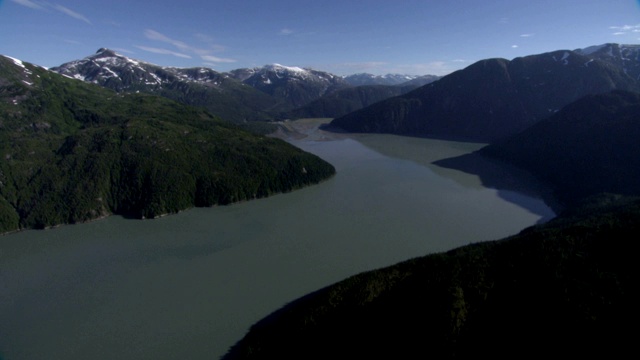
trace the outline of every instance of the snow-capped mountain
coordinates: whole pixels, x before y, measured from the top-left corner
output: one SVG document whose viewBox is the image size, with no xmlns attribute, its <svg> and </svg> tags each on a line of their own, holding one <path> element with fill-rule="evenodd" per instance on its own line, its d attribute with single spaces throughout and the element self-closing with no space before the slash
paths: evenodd
<svg viewBox="0 0 640 360">
<path fill-rule="evenodd" d="M 226 73 L 221 73 L 205 67 L 187 68 L 164 67 L 129 58 L 112 50 L 101 48 L 94 54 L 83 59 L 66 63 L 51 70 L 66 76 L 105 87 L 121 92 L 146 92 L 160 95 L 192 105 L 204 106 L 214 113 L 232 121 L 257 120 L 264 120 L 280 113 L 306 104 L 336 90 L 351 86 L 340 77 L 326 72 L 274 64 L 250 69 L 239 69 Z"/>
<path fill-rule="evenodd" d="M 603 45 L 587 47 L 587 48 L 575 50 L 575 51 L 592 59 L 595 59 L 610 63 L 617 67 L 621 68 L 631 77 L 637 80 L 640 80 L 640 45 L 628 45 L 609 43 Z"/>
<path fill-rule="evenodd" d="M 282 101 L 293 108 L 302 106 L 325 95 L 350 86 L 343 78 L 326 72 L 305 68 L 285 66 L 277 64 L 272 64 L 261 67 L 253 68 L 236 69 L 229 72 L 230 76 L 241 81 Z"/>
<path fill-rule="evenodd" d="M 141 61 L 135 60 L 119 54 L 109 49 L 101 48 L 97 53 L 81 60 L 72 61 L 51 69 L 51 70 L 70 77 L 108 87 L 117 91 L 130 90 L 142 86 L 146 88 L 151 87 L 160 88 L 176 81 L 190 82 L 213 87 L 220 87 L 225 80 L 224 75 L 208 68 L 183 68 L 163 67 Z"/>
<path fill-rule="evenodd" d="M 269 114 L 265 113 L 265 109 L 272 108 L 275 101 L 268 95 L 242 83 L 226 74 L 202 67 L 186 68 L 164 67 L 126 57 L 109 49 L 101 48 L 94 54 L 83 59 L 69 62 L 53 68 L 50 70 L 66 76 L 112 89 L 119 92 L 142 92 L 160 95 L 186 104 L 204 107 L 216 115 L 233 122 L 243 122 L 249 120 L 267 120 L 273 117 Z"/>
</svg>

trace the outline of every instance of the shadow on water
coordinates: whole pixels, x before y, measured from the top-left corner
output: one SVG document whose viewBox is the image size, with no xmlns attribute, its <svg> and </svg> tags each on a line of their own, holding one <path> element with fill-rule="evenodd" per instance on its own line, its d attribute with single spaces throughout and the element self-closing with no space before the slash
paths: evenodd
<svg viewBox="0 0 640 360">
<path fill-rule="evenodd" d="M 487 145 L 482 143 L 459 142 L 448 140 L 407 137 L 400 148 L 396 148 L 385 142 L 381 142 L 379 137 L 368 137 L 366 135 L 355 138 L 360 143 L 386 156 L 407 160 L 426 166 L 438 175 L 452 180 L 465 188 L 488 188 L 495 189 L 499 197 L 509 202 L 517 205 L 541 217 L 538 223 L 543 223 L 553 218 L 562 209 L 552 195 L 551 189 L 528 172 L 504 162 L 480 155 L 476 151 Z M 476 176 L 479 180 L 474 181 L 467 177 L 457 176 L 456 171 Z"/>
<path fill-rule="evenodd" d="M 460 156 L 434 161 L 433 165 L 449 169 L 453 169 L 478 176 L 483 186 L 497 190 L 498 196 L 505 200 L 518 205 L 542 217 L 538 223 L 543 223 L 555 217 L 555 213 L 559 213 L 563 209 L 553 195 L 550 187 L 538 180 L 530 173 L 504 162 L 486 157 L 474 152 Z M 535 200 L 540 198 L 546 206 Z"/>
</svg>

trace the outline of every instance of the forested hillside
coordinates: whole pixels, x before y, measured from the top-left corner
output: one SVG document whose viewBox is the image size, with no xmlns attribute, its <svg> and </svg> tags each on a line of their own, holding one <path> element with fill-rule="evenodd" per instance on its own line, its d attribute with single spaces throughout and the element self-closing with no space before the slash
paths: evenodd
<svg viewBox="0 0 640 360">
<path fill-rule="evenodd" d="M 405 358 L 487 358 L 511 359 L 515 357 L 546 357 L 549 353 L 568 358 L 591 357 L 617 358 L 632 352 L 637 331 L 629 326 L 639 319 L 634 307 L 638 300 L 638 264 L 633 255 L 640 222 L 640 202 L 636 199 L 623 200 L 612 205 L 581 209 L 545 224 L 523 230 L 520 234 L 503 240 L 473 244 L 443 253 L 417 258 L 386 268 L 357 275 L 296 300 L 253 326 L 249 332 L 227 355 L 224 359 L 248 359 Z"/>
<path fill-rule="evenodd" d="M 39 67 L 6 57 L 0 57 L 0 233 L 26 228 L 42 228 L 64 223 L 83 222 L 113 213 L 140 218 L 150 218 L 196 206 L 209 206 L 251 199 L 294 189 L 326 179 L 336 171 L 331 165 L 280 140 L 250 134 L 201 110 L 185 106 L 164 98 L 148 95 L 122 94 L 61 76 Z"/>
<path fill-rule="evenodd" d="M 629 195 L 640 195 L 640 147 L 637 142 L 640 137 L 640 94 L 620 91 L 610 93 L 587 96 L 567 106 L 551 117 L 514 136 L 481 149 L 479 154 L 507 161 L 529 171 L 552 186 L 557 199 L 570 206 L 589 196 L 604 192 L 609 193 Z"/>
</svg>

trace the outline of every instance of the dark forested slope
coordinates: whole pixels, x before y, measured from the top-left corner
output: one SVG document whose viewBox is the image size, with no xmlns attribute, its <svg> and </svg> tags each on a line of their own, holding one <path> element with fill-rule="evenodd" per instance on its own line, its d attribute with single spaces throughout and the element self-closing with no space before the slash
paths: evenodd
<svg viewBox="0 0 640 360">
<path fill-rule="evenodd" d="M 469 245 L 444 253 L 417 258 L 386 268 L 357 275 L 297 300 L 253 326 L 249 332 L 227 355 L 226 359 L 426 358 L 498 358 L 502 359 L 544 357 L 550 354 L 569 358 L 588 357 L 620 357 L 633 350 L 637 333 L 633 326 L 639 318 L 637 309 L 639 273 L 634 249 L 640 227 L 640 200 L 630 199 L 604 208 L 578 210 L 545 224 L 526 229 L 518 235 L 503 240 Z"/>
<path fill-rule="evenodd" d="M 638 142 L 640 138 L 640 94 L 620 91 L 604 94 L 587 96 L 567 106 L 554 115 L 521 133 L 481 149 L 478 153 L 505 160 L 527 170 L 553 186 L 555 196 L 568 205 L 574 204 L 583 198 L 603 192 L 627 195 L 640 195 L 640 146 Z"/>
<path fill-rule="evenodd" d="M 81 222 L 114 213 L 135 217 L 153 217 L 195 206 L 210 206 L 261 197 L 318 182 L 332 175 L 335 171 L 331 165 L 282 141 L 250 134 L 214 117 L 205 111 L 191 108 L 161 97 L 147 95 L 121 94 L 73 79 L 69 79 L 36 66 L 0 56 L 0 233 L 23 228 L 41 228 L 63 223 Z"/>
</svg>

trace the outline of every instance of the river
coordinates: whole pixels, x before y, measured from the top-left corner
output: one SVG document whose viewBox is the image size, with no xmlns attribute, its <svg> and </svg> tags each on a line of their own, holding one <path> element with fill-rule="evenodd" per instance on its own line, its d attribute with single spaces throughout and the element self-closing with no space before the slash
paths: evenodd
<svg viewBox="0 0 640 360">
<path fill-rule="evenodd" d="M 218 207 L 193 209 L 155 220 L 132 220 L 114 216 L 87 224 L 64 226 L 49 230 L 25 231 L 0 237 L 0 356 L 3 360 L 62 359 L 217 359 L 245 334 L 253 323 L 298 297 L 360 272 L 389 265 L 409 258 L 451 249 L 468 243 L 502 238 L 553 216 L 553 212 L 532 193 L 486 188 L 477 176 L 432 165 L 433 161 L 460 155 L 479 149 L 481 144 L 370 134 L 334 134 L 319 130 L 317 121 L 308 120 L 287 125 L 298 132 L 287 141 L 328 161 L 336 167 L 337 175 L 321 184 L 264 199 Z"/>
</svg>

